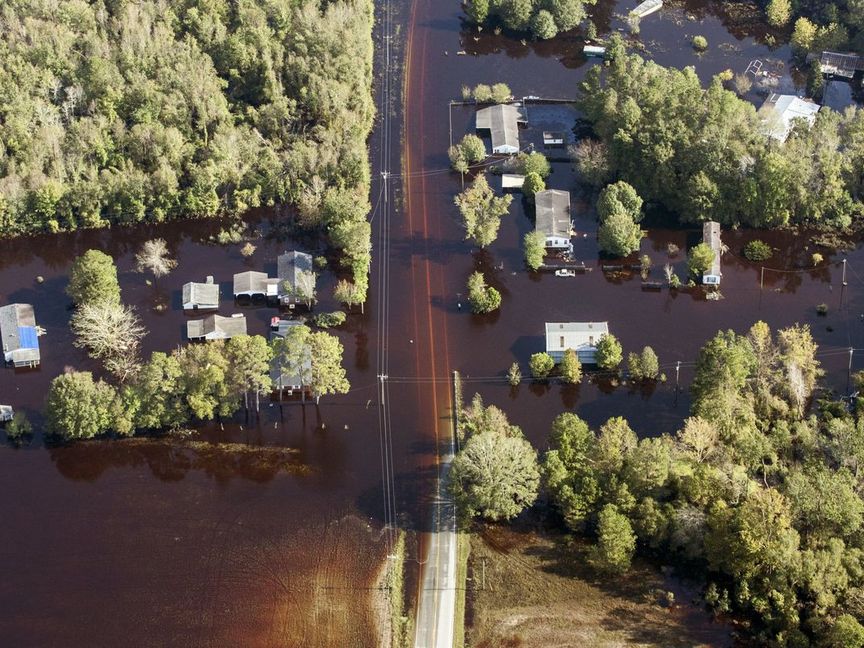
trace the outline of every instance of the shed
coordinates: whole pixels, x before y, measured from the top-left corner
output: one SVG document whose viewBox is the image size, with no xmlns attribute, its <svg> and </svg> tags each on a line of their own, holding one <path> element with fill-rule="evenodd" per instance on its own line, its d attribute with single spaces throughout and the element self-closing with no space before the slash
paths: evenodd
<svg viewBox="0 0 864 648">
<path fill-rule="evenodd" d="M 280 305 L 286 306 L 292 309 L 299 303 L 304 303 L 311 300 L 311 295 L 307 297 L 298 288 L 298 279 L 302 273 L 308 273 L 312 275 L 312 292 L 314 293 L 315 276 L 313 272 L 313 260 L 310 254 L 298 251 L 290 251 L 282 254 L 277 258 L 278 290 Z"/>
<path fill-rule="evenodd" d="M 719 223 L 712 221 L 708 221 L 703 224 L 703 241 L 714 253 L 714 258 L 711 268 L 703 274 L 702 281 L 704 285 L 719 285 L 722 277 L 721 266 L 721 256 L 722 250 L 721 229 Z"/>
<path fill-rule="evenodd" d="M 562 361 L 566 349 L 573 349 L 582 364 L 596 364 L 596 345 L 602 336 L 607 335 L 609 331 L 607 322 L 567 322 L 565 323 L 545 323 L 546 339 L 546 352 L 557 362 Z"/>
<path fill-rule="evenodd" d="M 804 99 L 793 95 L 787 95 L 772 93 L 759 109 L 758 114 L 763 121 L 765 134 L 770 137 L 782 143 L 786 141 L 793 127 L 796 120 L 803 119 L 810 128 L 815 121 L 816 115 L 820 109 L 820 105 L 808 99 Z"/>
<path fill-rule="evenodd" d="M 543 131 L 543 143 L 546 148 L 562 148 L 565 144 L 565 137 L 564 133 L 555 131 Z"/>
<path fill-rule="evenodd" d="M 601 58 L 605 57 L 606 53 L 606 48 L 602 46 L 590 45 L 585 45 L 583 48 L 583 52 L 586 57 L 597 57 Z"/>
<path fill-rule="evenodd" d="M 844 77 L 849 79 L 853 78 L 856 72 L 864 70 L 864 58 L 857 54 L 851 53 L 842 53 L 825 51 L 821 53 L 820 62 L 820 70 L 823 75 Z"/>
<path fill-rule="evenodd" d="M 255 271 L 248 271 L 235 274 L 233 278 L 233 293 L 235 298 L 242 296 L 253 297 L 260 296 L 277 298 L 278 290 L 278 280 L 268 276 L 267 273 Z"/>
<path fill-rule="evenodd" d="M 184 310 L 214 310 L 218 309 L 219 303 L 219 286 L 214 281 L 213 276 L 207 276 L 205 283 L 189 282 L 183 285 L 182 290 L 182 301 Z"/>
<path fill-rule="evenodd" d="M 0 308 L 0 340 L 2 344 L 4 361 L 12 364 L 16 367 L 33 367 L 38 366 L 41 360 L 34 309 L 31 304 L 14 303 Z"/>
<path fill-rule="evenodd" d="M 572 246 L 570 241 L 572 225 L 570 217 L 570 195 L 568 191 L 548 189 L 535 193 L 536 230 L 541 232 L 546 236 L 545 247 L 552 249 L 570 249 Z"/>
<path fill-rule="evenodd" d="M 273 386 L 273 390 L 283 395 L 287 392 L 293 394 L 298 392 L 305 393 L 311 380 L 312 365 L 311 358 L 311 348 L 306 346 L 300 355 L 301 361 L 296 365 L 289 364 L 283 365 L 278 356 L 272 359 L 270 374 Z M 285 338 L 292 328 L 304 325 L 300 320 L 291 320 L 279 319 L 271 326 L 271 340 Z"/>
<path fill-rule="evenodd" d="M 493 154 L 514 154 L 520 152 L 519 141 L 518 125 L 527 121 L 522 108 L 517 106 L 502 104 L 480 109 L 476 114 L 476 130 L 489 130 L 491 135 Z"/>
<path fill-rule="evenodd" d="M 11 421 L 14 417 L 14 412 L 12 407 L 8 405 L 0 405 L 0 422 L 7 422 Z"/>
<path fill-rule="evenodd" d="M 514 174 L 502 174 L 502 191 L 521 191 L 524 183 L 525 177 L 524 175 Z"/>
<path fill-rule="evenodd" d="M 187 337 L 191 340 L 226 340 L 238 335 L 243 335 L 247 333 L 247 323 L 245 315 L 237 314 L 227 317 L 214 314 L 198 320 L 191 320 L 187 322 Z"/>
<path fill-rule="evenodd" d="M 637 6 L 629 13 L 641 19 L 661 9 L 663 5 L 663 0 L 646 0 Z"/>
</svg>

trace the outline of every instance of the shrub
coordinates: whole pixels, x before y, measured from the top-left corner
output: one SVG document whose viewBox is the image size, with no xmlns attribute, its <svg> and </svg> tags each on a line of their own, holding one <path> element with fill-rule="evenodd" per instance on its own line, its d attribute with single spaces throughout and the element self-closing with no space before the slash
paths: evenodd
<svg viewBox="0 0 864 648">
<path fill-rule="evenodd" d="M 768 260 L 773 256 L 773 249 L 767 244 L 760 240 L 754 240 L 745 244 L 743 252 L 746 259 L 756 262 Z"/>
<path fill-rule="evenodd" d="M 7 437 L 10 441 L 16 442 L 20 441 L 23 437 L 29 436 L 32 432 L 32 425 L 26 416 L 21 412 L 15 412 L 11 421 L 6 424 L 5 429 Z"/>
<path fill-rule="evenodd" d="M 545 190 L 546 187 L 543 179 L 537 172 L 532 172 L 525 176 L 522 192 L 525 197 L 533 200 L 534 197 L 537 192 Z"/>
<path fill-rule="evenodd" d="M 519 385 L 522 379 L 522 375 L 521 370 L 518 363 L 514 362 L 508 370 L 507 376 L 509 384 L 514 387 Z"/>
<path fill-rule="evenodd" d="M 545 257 L 545 237 L 543 233 L 536 230 L 524 234 L 524 256 L 526 265 L 530 271 L 537 271 L 542 265 Z"/>
<path fill-rule="evenodd" d="M 701 277 L 712 266 L 715 257 L 715 253 L 708 245 L 703 242 L 693 247 L 690 252 L 688 259 L 688 267 L 691 274 L 696 277 Z"/>
<path fill-rule="evenodd" d="M 632 352 L 628 354 L 628 370 L 632 378 L 639 380 L 654 380 L 658 378 L 659 374 L 659 361 L 657 356 L 653 349 L 649 346 L 645 346 L 640 354 Z"/>
<path fill-rule="evenodd" d="M 532 19 L 531 24 L 531 33 L 536 39 L 543 40 L 553 39 L 557 34 L 558 30 L 553 17 L 549 12 L 544 9 L 536 13 Z"/>
<path fill-rule="evenodd" d="M 623 351 L 620 343 L 614 335 L 606 333 L 601 337 L 596 346 L 596 362 L 599 368 L 607 370 L 612 370 L 617 369 L 623 359 Z"/>
<path fill-rule="evenodd" d="M 539 380 L 543 380 L 547 378 L 555 365 L 554 361 L 548 353 L 542 352 L 532 354 L 529 363 L 530 370 L 533 378 Z"/>
<path fill-rule="evenodd" d="M 339 326 L 345 323 L 347 316 L 343 311 L 335 311 L 333 312 L 316 314 L 313 319 L 313 323 L 320 328 L 327 328 Z"/>
<path fill-rule="evenodd" d="M 576 384 L 580 382 L 582 377 L 582 365 L 576 353 L 573 349 L 566 349 L 562 360 L 559 367 L 559 373 L 563 382 L 570 384 Z"/>
<path fill-rule="evenodd" d="M 501 303 L 501 297 L 500 292 L 493 287 L 487 285 L 483 274 L 479 272 L 475 272 L 469 277 L 468 284 L 468 299 L 474 313 L 479 314 L 483 314 L 491 312 L 499 308 Z"/>
<path fill-rule="evenodd" d="M 708 41 L 704 36 L 698 35 L 693 37 L 692 41 L 692 45 L 695 50 L 700 51 L 705 51 L 708 47 Z"/>
</svg>

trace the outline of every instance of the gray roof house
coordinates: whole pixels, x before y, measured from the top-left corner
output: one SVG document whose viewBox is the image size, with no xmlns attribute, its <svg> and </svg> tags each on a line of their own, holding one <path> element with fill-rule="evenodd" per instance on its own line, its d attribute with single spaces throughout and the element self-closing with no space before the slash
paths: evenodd
<svg viewBox="0 0 864 648">
<path fill-rule="evenodd" d="M 546 238 L 545 244 L 547 248 L 556 249 L 568 249 L 572 246 L 570 241 L 572 225 L 570 217 L 570 194 L 566 191 L 549 189 L 535 193 L 536 230 L 542 232 Z"/>
<path fill-rule="evenodd" d="M 2 342 L 3 357 L 5 362 L 11 363 L 16 367 L 34 367 L 40 364 L 40 353 L 34 309 L 31 304 L 14 303 L 0 308 L 0 342 Z"/>
<path fill-rule="evenodd" d="M 247 322 L 244 314 L 236 314 L 229 317 L 225 317 L 218 315 L 211 315 L 199 320 L 191 320 L 187 322 L 187 337 L 191 340 L 204 340 L 208 341 L 229 339 L 235 336 L 247 334 Z"/>
<path fill-rule="evenodd" d="M 567 322 L 565 323 L 545 323 L 546 352 L 557 362 L 562 361 L 566 349 L 573 349 L 582 364 L 596 364 L 596 345 L 602 336 L 609 333 L 608 322 Z"/>
<path fill-rule="evenodd" d="M 804 120 L 810 128 L 816 120 L 816 115 L 822 106 L 810 100 L 801 98 L 794 95 L 785 95 L 772 93 L 759 109 L 757 113 L 763 122 L 765 135 L 782 143 L 787 140 L 796 120 Z"/>
<path fill-rule="evenodd" d="M 269 277 L 266 272 L 250 271 L 235 274 L 233 278 L 233 293 L 235 298 L 243 296 L 250 297 L 262 296 L 267 297 L 277 297 L 278 291 L 278 279 Z"/>
<path fill-rule="evenodd" d="M 708 285 L 719 285 L 722 277 L 721 266 L 722 243 L 721 236 L 721 229 L 719 223 L 712 221 L 708 221 L 703 224 L 703 241 L 714 253 L 714 258 L 711 268 L 704 273 L 702 279 L 703 284 Z"/>
<path fill-rule="evenodd" d="M 215 283 L 213 276 L 207 276 L 205 283 L 189 282 L 183 285 L 182 290 L 182 302 L 184 310 L 214 310 L 218 309 L 219 303 L 219 285 Z"/>
<path fill-rule="evenodd" d="M 857 54 L 851 53 L 843 53 L 823 51 L 820 57 L 819 63 L 821 73 L 830 76 L 837 76 L 852 79 L 856 72 L 864 70 L 864 58 Z M 808 63 L 810 60 L 811 56 L 807 55 Z"/>
<path fill-rule="evenodd" d="M 273 383 L 273 390 L 283 396 L 286 391 L 292 394 L 298 392 L 305 393 L 309 382 L 312 369 L 311 356 L 311 350 L 307 345 L 302 354 L 302 361 L 299 366 L 286 367 L 281 365 L 278 357 L 274 357 L 271 363 L 270 375 Z M 272 325 L 271 340 L 286 337 L 292 328 L 303 325 L 302 321 L 280 319 Z"/>
<path fill-rule="evenodd" d="M 293 251 L 283 253 L 277 258 L 278 288 L 279 304 L 293 309 L 299 303 L 310 303 L 314 294 L 315 276 L 313 272 L 313 261 L 311 255 L 303 252 Z M 312 283 L 311 288 L 313 295 L 306 296 L 302 293 L 310 286 L 298 286 L 298 280 L 302 272 L 312 275 Z"/>
<path fill-rule="evenodd" d="M 518 124 L 527 122 L 524 111 L 521 107 L 501 104 L 481 109 L 476 113 L 476 130 L 490 130 L 493 154 L 514 154 L 520 151 L 519 141 Z"/>
</svg>

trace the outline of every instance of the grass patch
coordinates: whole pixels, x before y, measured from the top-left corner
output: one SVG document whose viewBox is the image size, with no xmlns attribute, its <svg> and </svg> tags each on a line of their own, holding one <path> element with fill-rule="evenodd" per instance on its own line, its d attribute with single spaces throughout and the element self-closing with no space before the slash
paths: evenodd
<svg viewBox="0 0 864 648">
<path fill-rule="evenodd" d="M 456 589 L 454 635 L 454 648 L 464 648 L 465 641 L 466 599 L 468 568 L 468 564 L 471 547 L 471 534 L 464 532 L 457 532 Z"/>
<path fill-rule="evenodd" d="M 387 584 L 390 594 L 390 607 L 392 638 L 391 646 L 395 648 L 402 648 L 410 645 L 411 625 L 409 617 L 405 614 L 404 593 L 405 540 L 405 534 L 404 530 L 399 530 L 396 542 L 387 575 Z"/>
</svg>

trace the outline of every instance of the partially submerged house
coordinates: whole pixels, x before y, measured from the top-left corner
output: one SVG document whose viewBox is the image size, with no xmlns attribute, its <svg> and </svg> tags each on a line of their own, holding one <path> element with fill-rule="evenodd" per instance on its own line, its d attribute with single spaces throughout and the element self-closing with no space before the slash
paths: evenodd
<svg viewBox="0 0 864 648">
<path fill-rule="evenodd" d="M 580 362 L 584 364 L 596 364 L 596 346 L 602 336 L 609 333 L 608 322 L 568 322 L 564 323 L 545 323 L 546 339 L 546 353 L 550 355 L 556 363 L 562 360 L 567 349 L 571 349 L 575 351 Z"/>
<path fill-rule="evenodd" d="M 545 248 L 560 250 L 568 250 L 572 248 L 571 239 L 572 222 L 570 216 L 570 195 L 568 191 L 548 189 L 535 193 L 535 212 L 536 216 L 535 229 L 545 235 Z"/>
<path fill-rule="evenodd" d="M 663 0 L 645 0 L 645 1 L 636 6 L 629 14 L 641 19 L 661 9 L 663 5 Z"/>
<path fill-rule="evenodd" d="M 0 308 L 0 342 L 2 342 L 3 357 L 5 362 L 10 363 L 17 367 L 34 367 L 39 365 L 41 360 L 34 309 L 31 304 L 14 303 Z"/>
<path fill-rule="evenodd" d="M 273 386 L 273 390 L 281 396 L 299 393 L 304 394 L 308 390 L 312 369 L 311 350 L 307 345 L 299 355 L 299 360 L 296 364 L 285 362 L 281 356 L 276 355 L 271 361 L 270 374 Z M 271 327 L 271 339 L 284 339 L 292 329 L 303 325 L 302 321 L 294 320 L 275 319 Z"/>
<path fill-rule="evenodd" d="M 490 130 L 492 145 L 492 154 L 516 154 L 520 151 L 518 129 L 519 123 L 527 123 L 523 108 L 511 105 L 500 104 L 479 110 L 476 114 L 476 130 Z"/>
<path fill-rule="evenodd" d="M 314 298 L 315 286 L 315 275 L 313 271 L 313 260 L 311 255 L 303 252 L 295 251 L 289 251 L 279 256 L 277 260 L 278 286 L 278 296 L 280 305 L 293 309 L 298 304 L 311 304 Z"/>
<path fill-rule="evenodd" d="M 193 282 L 189 282 L 183 285 L 182 290 L 182 302 L 184 310 L 214 310 L 218 309 L 219 303 L 219 285 L 214 282 L 213 276 L 207 276 L 204 283 Z"/>
<path fill-rule="evenodd" d="M 278 279 L 269 277 L 266 272 L 250 271 L 234 274 L 233 281 L 233 293 L 235 298 L 242 297 L 248 297 L 250 298 L 261 297 L 271 298 L 275 299 L 278 295 Z"/>
<path fill-rule="evenodd" d="M 702 283 L 706 285 L 720 285 L 722 275 L 721 268 L 721 261 L 722 245 L 720 224 L 713 221 L 708 221 L 703 224 L 703 243 L 712 249 L 714 256 L 711 268 L 704 273 L 702 279 Z"/>
<path fill-rule="evenodd" d="M 187 336 L 189 340 L 197 341 L 202 340 L 208 341 L 219 340 L 226 340 L 238 335 L 243 335 L 247 333 L 247 322 L 244 314 L 235 314 L 229 317 L 225 317 L 218 315 L 211 315 L 199 320 L 191 320 L 187 322 Z"/>
<path fill-rule="evenodd" d="M 816 115 L 822 106 L 810 100 L 801 98 L 794 95 L 787 95 L 772 93 L 759 109 L 757 113 L 763 121 L 765 135 L 783 143 L 787 140 L 796 120 L 804 120 L 810 128 L 816 120 Z"/>
<path fill-rule="evenodd" d="M 823 51 L 819 60 L 820 70 L 823 75 L 841 77 L 848 79 L 852 79 L 856 72 L 864 70 L 864 58 L 857 54 L 851 53 L 843 53 Z"/>
</svg>

